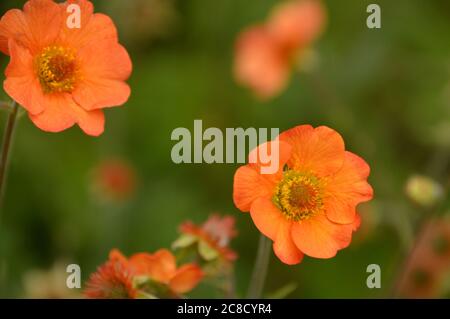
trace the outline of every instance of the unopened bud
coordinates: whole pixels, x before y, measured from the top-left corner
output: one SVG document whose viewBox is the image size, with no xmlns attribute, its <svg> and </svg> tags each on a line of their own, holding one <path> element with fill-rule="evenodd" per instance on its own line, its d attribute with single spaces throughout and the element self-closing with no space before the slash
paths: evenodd
<svg viewBox="0 0 450 319">
<path fill-rule="evenodd" d="M 413 201 L 423 206 L 428 207 L 432 206 L 435 204 L 443 197 L 444 191 L 441 185 L 432 179 L 426 176 L 418 175 L 414 175 L 409 178 L 406 184 L 406 193 L 409 198 Z"/>
</svg>

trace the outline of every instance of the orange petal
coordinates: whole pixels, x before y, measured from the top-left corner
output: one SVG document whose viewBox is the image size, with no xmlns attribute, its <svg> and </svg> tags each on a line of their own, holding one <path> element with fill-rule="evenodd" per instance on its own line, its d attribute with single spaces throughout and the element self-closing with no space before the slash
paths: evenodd
<svg viewBox="0 0 450 319">
<path fill-rule="evenodd" d="M 174 255 L 169 251 L 166 249 L 161 249 L 157 251 L 157 252 L 153 254 L 153 258 L 160 263 L 161 266 L 169 272 L 175 272 L 176 267 L 176 263 Z"/>
<path fill-rule="evenodd" d="M 260 145 L 254 149 L 249 153 L 249 163 L 255 165 L 259 170 L 261 174 L 273 179 L 277 179 L 282 176 L 283 169 L 285 165 L 289 160 L 291 156 L 292 151 L 292 147 L 287 143 L 282 141 L 276 140 L 267 142 Z M 267 169 L 272 163 L 272 156 L 273 158 L 273 163 L 275 166 L 273 172 L 269 172 L 263 168 Z"/>
<path fill-rule="evenodd" d="M 306 255 L 317 258 L 330 258 L 335 256 L 338 250 L 345 248 L 350 244 L 352 236 L 352 232 L 355 226 L 352 224 L 344 225 L 336 224 L 330 221 L 323 213 L 310 219 L 299 222 L 293 224 L 291 233 L 296 246 Z"/>
<path fill-rule="evenodd" d="M 181 267 L 177 270 L 175 275 L 170 281 L 170 287 L 175 293 L 182 294 L 191 291 L 200 282 L 203 277 L 203 273 L 201 269 L 197 265 L 193 264 L 186 264 Z"/>
<path fill-rule="evenodd" d="M 104 130 L 104 116 L 102 111 L 85 111 L 75 103 L 69 94 L 49 94 L 45 96 L 46 100 L 45 110 L 41 113 L 35 115 L 29 114 L 30 118 L 36 126 L 45 131 L 50 132 L 60 132 L 70 127 L 74 124 L 77 123 L 84 132 L 89 135 L 96 136 L 100 135 Z"/>
<path fill-rule="evenodd" d="M 67 12 L 67 7 L 72 4 L 76 4 L 80 6 L 81 12 L 81 19 L 80 28 L 69 28 L 65 22 L 59 39 L 62 43 L 75 48 L 81 49 L 88 46 L 95 45 L 98 41 L 109 40 L 116 42 L 118 41 L 118 37 L 117 30 L 111 18 L 103 14 L 98 13 L 94 14 L 94 8 L 92 2 L 85 0 L 69 0 L 62 4 L 61 5 L 64 15 L 66 21 L 71 13 L 72 12 Z"/>
<path fill-rule="evenodd" d="M 354 232 L 358 230 L 361 224 L 361 218 L 359 214 L 356 214 L 355 216 L 355 220 L 353 221 L 351 225 L 352 225 L 352 229 Z"/>
<path fill-rule="evenodd" d="M 251 210 L 250 211 L 252 219 L 259 231 L 274 241 L 277 239 L 278 230 L 281 224 L 285 222 L 285 219 L 280 210 L 274 205 L 270 199 L 264 198 L 260 198 L 255 200 L 251 206 Z"/>
<path fill-rule="evenodd" d="M 109 259 L 110 261 L 119 262 L 122 266 L 126 266 L 128 265 L 128 261 L 126 257 L 117 249 L 114 249 L 110 251 L 109 255 Z"/>
<path fill-rule="evenodd" d="M 149 275 L 149 274 L 151 270 L 149 270 L 150 265 L 153 261 L 151 254 L 145 253 L 138 253 L 131 256 L 129 262 L 130 266 L 133 270 L 134 274 L 138 276 L 142 276 Z"/>
<path fill-rule="evenodd" d="M 43 93 L 39 82 L 33 72 L 33 59 L 29 51 L 21 45 L 17 44 L 14 40 L 10 40 L 9 43 L 11 55 L 10 62 L 5 71 L 6 79 L 4 82 L 4 89 L 9 96 L 28 111 L 33 114 L 41 113 L 45 109 L 46 99 Z"/>
<path fill-rule="evenodd" d="M 6 12 L 3 16 L 0 21 L 0 51 L 1 51 L 9 56 L 9 48 L 8 43 L 11 38 L 14 39 L 15 34 L 19 35 L 17 37 L 22 37 L 21 42 L 30 42 L 32 41 L 28 38 L 29 34 L 29 30 L 27 22 L 24 16 L 22 11 L 18 9 L 13 9 Z"/>
<path fill-rule="evenodd" d="M 78 56 L 82 69 L 83 76 L 91 78 L 95 78 L 117 80 L 127 80 L 131 74 L 132 70 L 132 62 L 125 48 L 117 42 L 109 40 L 103 40 L 82 49 L 78 52 Z"/>
<path fill-rule="evenodd" d="M 76 119 L 76 122 L 83 131 L 87 134 L 93 136 L 97 136 L 101 135 L 104 131 L 105 121 L 104 113 L 100 110 L 86 111 L 74 103 L 77 107 L 74 107 L 74 115 Z"/>
<path fill-rule="evenodd" d="M 276 184 L 274 182 L 263 175 L 259 174 L 259 170 L 254 166 L 246 165 L 240 167 L 236 172 L 234 177 L 233 194 L 233 201 L 237 208 L 244 212 L 250 211 L 251 206 L 254 201 L 259 198 L 270 198 L 274 191 Z"/>
<path fill-rule="evenodd" d="M 330 181 L 327 185 L 325 192 L 325 205 L 327 217 L 334 222 L 344 224 L 352 223 L 354 221 L 356 212 L 356 204 L 370 200 L 373 196 L 373 189 L 367 182 L 367 178 L 370 173 L 370 168 L 364 160 L 358 156 L 350 152 L 346 152 L 343 166 Z"/>
<path fill-rule="evenodd" d="M 130 95 L 130 88 L 124 81 L 130 76 L 132 69 L 132 65 L 130 57 L 124 47 L 117 43 L 109 40 L 104 40 L 91 45 L 87 47 L 79 52 L 79 58 L 81 67 L 82 79 L 73 93 L 73 97 L 77 103 L 87 110 L 92 110 L 107 107 L 112 107 L 124 104 L 128 99 Z"/>
<path fill-rule="evenodd" d="M 269 35 L 267 33 L 264 27 L 260 26 L 256 26 L 250 28 L 242 33 L 237 40 L 235 51 L 235 57 L 234 72 L 236 80 L 241 84 L 252 89 L 259 98 L 263 99 L 267 99 L 277 95 L 286 87 L 289 76 L 289 61 L 285 58 Z"/>
<path fill-rule="evenodd" d="M 124 81 L 110 80 L 85 79 L 77 88 L 73 93 L 73 97 L 77 103 L 85 109 L 90 111 L 108 107 L 119 106 L 127 102 L 131 92 L 130 87 Z"/>
<path fill-rule="evenodd" d="M 73 108 L 77 107 L 69 95 L 65 94 L 59 95 L 46 95 L 45 103 L 46 103 L 44 111 L 40 113 L 36 114 L 29 113 L 29 117 L 36 126 L 42 130 L 48 132 L 59 132 L 67 129 L 73 126 L 76 122 L 71 110 Z"/>
<path fill-rule="evenodd" d="M 345 147 L 344 142 L 339 133 L 327 127 L 323 126 L 315 128 L 309 125 L 300 125 L 280 134 L 280 140 L 289 143 L 292 147 L 292 153 L 291 158 L 288 162 L 288 166 L 296 170 L 301 171 L 311 172 L 319 176 L 327 176 L 336 173 L 342 167 L 345 155 Z"/>
<path fill-rule="evenodd" d="M 275 38 L 278 43 L 288 48 L 292 48 L 303 47 L 309 44 L 322 32 L 326 18 L 325 10 L 320 1 L 314 0 L 298 0 L 285 2 L 277 7 L 274 11 L 267 24 L 267 27 L 272 37 Z"/>
<path fill-rule="evenodd" d="M 277 257 L 284 263 L 289 265 L 293 265 L 297 264 L 301 262 L 303 258 L 303 254 L 297 247 L 292 239 L 291 230 L 291 222 L 286 220 L 279 223 L 279 225 L 273 246 L 274 251 Z"/>
<path fill-rule="evenodd" d="M 9 55 L 8 45 L 8 39 L 13 39 L 30 50 L 33 54 L 45 47 L 53 43 L 57 38 L 59 34 L 61 25 L 63 24 L 63 16 L 61 8 L 55 2 L 48 0 L 31 0 L 25 3 L 23 12 L 19 10 L 15 9 L 8 11 L 3 17 L 0 22 L 0 50 Z"/>
<path fill-rule="evenodd" d="M 236 171 L 234 179 L 233 196 L 234 203 L 241 211 L 248 212 L 253 201 L 260 197 L 270 198 L 273 194 L 276 184 L 282 177 L 282 171 L 284 166 L 289 159 L 291 154 L 291 148 L 289 144 L 278 141 L 272 141 L 261 145 L 249 153 L 249 161 L 251 164 L 241 167 Z M 262 169 L 270 168 L 265 163 L 273 164 L 268 161 L 274 161 L 273 165 L 278 164 L 274 169 L 276 171 L 272 174 L 263 174 L 267 172 Z M 275 155 L 278 159 L 276 163 Z M 263 158 L 267 156 L 267 159 Z"/>
<path fill-rule="evenodd" d="M 136 254 L 130 257 L 130 263 L 135 270 L 139 275 L 146 275 L 156 281 L 164 283 L 168 283 L 174 275 L 176 271 L 176 263 L 175 258 L 167 249 L 162 249 L 153 254 L 149 254 L 145 253 Z"/>
</svg>

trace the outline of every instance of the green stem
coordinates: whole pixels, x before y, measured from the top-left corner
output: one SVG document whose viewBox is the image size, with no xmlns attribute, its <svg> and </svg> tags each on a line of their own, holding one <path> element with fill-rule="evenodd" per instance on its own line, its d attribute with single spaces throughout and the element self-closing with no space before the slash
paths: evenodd
<svg viewBox="0 0 450 319">
<path fill-rule="evenodd" d="M 1 152 L 0 157 L 0 212 L 2 204 L 6 178 L 8 162 L 12 139 L 15 127 L 19 106 L 13 100 L 10 114 L 9 114 L 4 134 Z"/>
<path fill-rule="evenodd" d="M 250 299 L 257 299 L 261 297 L 263 291 L 268 268 L 271 249 L 271 242 L 268 238 L 261 234 L 260 236 L 258 250 L 256 259 L 255 263 L 247 296 Z"/>
<path fill-rule="evenodd" d="M 6 179 L 7 170 L 8 162 L 12 139 L 13 135 L 19 108 L 16 102 L 12 101 L 10 108 L 10 113 L 9 113 L 4 133 L 2 147 L 0 155 L 0 219 L 1 217 L 3 197 Z M 6 279 L 7 273 L 6 275 L 7 270 L 6 259 L 4 256 L 3 248 L 0 251 L 0 295 L 7 294 L 4 290 Z"/>
</svg>

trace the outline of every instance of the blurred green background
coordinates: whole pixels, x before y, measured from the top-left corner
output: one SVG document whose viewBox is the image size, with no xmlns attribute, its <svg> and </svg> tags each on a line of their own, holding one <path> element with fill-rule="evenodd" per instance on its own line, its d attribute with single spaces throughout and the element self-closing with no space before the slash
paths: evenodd
<svg viewBox="0 0 450 319">
<path fill-rule="evenodd" d="M 204 127 L 247 127 L 288 129 L 299 124 L 328 125 L 343 134 L 348 149 L 362 156 L 373 168 L 369 179 L 375 190 L 375 201 L 360 207 L 368 226 L 357 233 L 351 246 L 330 260 L 305 259 L 300 265 L 289 267 L 272 257 L 266 288 L 267 294 L 295 281 L 299 285 L 289 298 L 369 298 L 387 296 L 405 249 L 410 244 L 413 225 L 422 212 L 406 198 L 404 191 L 405 180 L 414 173 L 438 174 L 441 182 L 448 184 L 450 169 L 447 161 L 450 145 L 450 1 L 377 0 L 382 9 L 382 29 L 373 31 L 366 27 L 366 6 L 374 1 L 353 0 L 325 1 L 329 18 L 328 27 L 315 46 L 320 63 L 313 73 L 295 73 L 286 92 L 268 103 L 257 102 L 249 91 L 236 85 L 232 73 L 234 40 L 243 27 L 265 20 L 277 0 L 128 0 L 94 1 L 97 11 L 110 15 L 117 24 L 122 43 L 128 48 L 135 68 L 130 81 L 132 96 L 124 107 L 107 110 L 106 132 L 99 138 L 89 137 L 76 128 L 57 134 L 45 133 L 34 127 L 26 115 L 21 118 L 16 131 L 0 228 L 0 251 L 3 258 L 0 293 L 4 297 L 25 297 L 24 276 L 34 269 L 49 269 L 57 261 L 80 264 L 84 280 L 105 260 L 110 248 L 118 248 L 128 255 L 140 251 L 152 251 L 169 246 L 177 236 L 177 225 L 188 219 L 202 223 L 212 211 L 236 216 L 239 235 L 231 244 L 241 255 L 236 264 L 238 292 L 243 296 L 250 277 L 259 234 L 248 215 L 237 210 L 232 203 L 233 175 L 239 164 L 174 164 L 171 160 L 171 131 L 179 126 L 193 130 L 193 119 L 202 119 Z M 92 172 L 102 161 L 117 157 L 129 163 L 136 174 L 136 188 L 129 197 L 120 201 L 100 199 L 98 194 L 92 191 Z M 374 262 L 382 268 L 382 289 L 368 289 L 366 267 Z M 217 293 L 204 286 L 196 290 L 193 296 L 218 297 Z M 2 15 L 7 9 L 21 7 L 24 1 L 8 1 L 0 3 Z M 0 129 L 4 127 L 6 116 L 0 113 Z M 1 56 L 2 69 L 8 64 L 8 57 Z"/>
</svg>

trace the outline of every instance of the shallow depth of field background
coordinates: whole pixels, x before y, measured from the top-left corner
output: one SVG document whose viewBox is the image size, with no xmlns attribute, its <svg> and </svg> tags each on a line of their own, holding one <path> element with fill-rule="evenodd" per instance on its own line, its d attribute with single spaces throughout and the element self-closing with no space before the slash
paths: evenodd
<svg viewBox="0 0 450 319">
<path fill-rule="evenodd" d="M 110 249 L 117 247 L 127 254 L 168 247 L 177 236 L 177 226 L 186 219 L 202 223 L 212 211 L 236 216 L 239 235 L 231 244 L 241 255 L 236 264 L 238 289 L 241 297 L 248 286 L 259 235 L 248 214 L 237 211 L 232 202 L 233 175 L 239 164 L 173 164 L 170 157 L 172 130 L 178 127 L 193 129 L 193 119 L 202 119 L 204 127 L 275 127 L 284 130 L 300 124 L 327 125 L 343 134 L 348 149 L 362 156 L 371 166 L 372 172 L 369 180 L 375 189 L 375 200 L 360 207 L 364 224 L 349 247 L 330 260 L 305 259 L 299 266 L 289 267 L 272 257 L 266 288 L 267 295 L 290 283 L 297 283 L 298 287 L 289 298 L 382 297 L 388 295 L 396 270 L 411 239 L 411 226 L 422 212 L 405 197 L 404 187 L 406 179 L 414 173 L 439 173 L 442 182 L 448 183 L 450 168 L 437 159 L 450 150 L 450 1 L 376 0 L 382 9 L 382 30 L 369 30 L 366 26 L 366 6 L 375 1 L 325 1 L 329 17 L 328 27 L 315 46 L 319 59 L 319 67 L 312 73 L 294 73 L 288 89 L 279 97 L 267 103 L 257 102 L 249 91 L 236 85 L 232 75 L 233 49 L 235 37 L 244 27 L 265 20 L 276 0 L 173 0 L 94 1 L 97 11 L 111 15 L 118 26 L 121 41 L 129 51 L 135 67 L 131 79 L 132 97 L 124 107 L 107 110 L 106 132 L 99 138 L 88 137 L 77 128 L 58 134 L 48 134 L 34 127 L 25 115 L 21 118 L 16 132 L 4 208 L 1 218 L 0 247 L 2 255 L 6 256 L 6 267 L 0 275 L 0 295 L 4 297 L 27 296 L 24 286 L 25 275 L 35 269 L 49 269 L 57 261 L 80 264 L 84 281 L 105 259 Z M 123 159 L 132 165 L 137 177 L 137 188 L 128 199 L 120 201 L 106 200 L 92 190 L 92 171 L 103 161 L 113 158 Z M 380 264 L 382 271 L 382 289 L 366 288 L 366 266 L 373 263 Z M 220 295 L 201 285 L 192 296 L 215 297 Z M 0 3 L 1 15 L 9 8 L 21 7 L 24 1 L 9 1 Z M 2 55 L 1 60 L 2 71 L 9 61 Z M 6 117 L 4 111 L 0 116 L 2 131 Z"/>
</svg>

